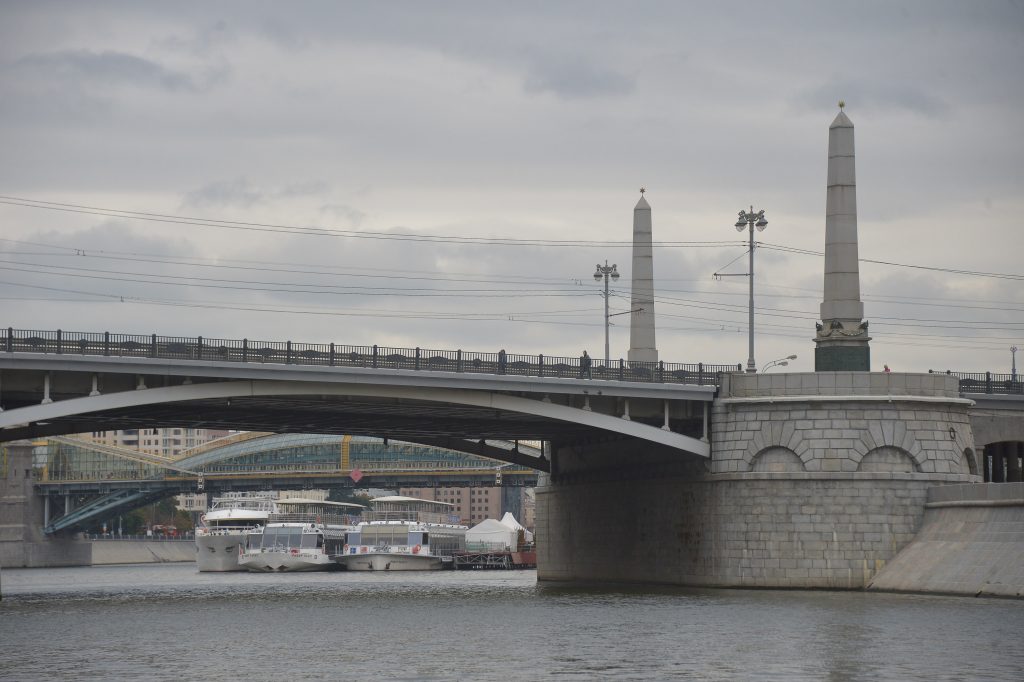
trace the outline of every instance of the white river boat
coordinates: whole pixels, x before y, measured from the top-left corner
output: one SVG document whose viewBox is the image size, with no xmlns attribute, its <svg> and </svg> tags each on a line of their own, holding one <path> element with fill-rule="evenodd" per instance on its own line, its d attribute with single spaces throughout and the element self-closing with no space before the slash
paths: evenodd
<svg viewBox="0 0 1024 682">
<path fill-rule="evenodd" d="M 277 511 L 275 495 L 271 493 L 253 493 L 245 495 L 214 498 L 210 509 L 202 518 L 203 525 L 195 529 L 196 564 L 199 572 L 224 572 L 246 570 L 238 564 L 240 547 L 244 541 L 245 533 L 255 527 L 265 524 L 270 516 Z"/>
<path fill-rule="evenodd" d="M 348 532 L 343 550 L 337 561 L 351 571 L 398 571 L 435 570 L 453 566 L 453 554 L 465 549 L 466 526 L 458 524 L 458 519 L 452 515 L 454 504 L 401 496 L 387 496 L 371 500 L 372 511 L 365 514 L 366 519 Z"/>
<path fill-rule="evenodd" d="M 356 504 L 294 498 L 278 500 L 279 512 L 271 516 L 265 526 L 248 530 L 238 560 L 243 569 L 258 572 L 322 571 L 339 568 L 333 557 L 341 553 L 347 531 L 355 527 L 358 513 L 365 507 Z"/>
</svg>

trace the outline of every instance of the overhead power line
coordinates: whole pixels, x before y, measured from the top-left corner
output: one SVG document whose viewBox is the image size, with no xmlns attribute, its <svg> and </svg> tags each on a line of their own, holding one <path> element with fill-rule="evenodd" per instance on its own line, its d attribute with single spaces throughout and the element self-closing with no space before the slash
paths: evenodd
<svg viewBox="0 0 1024 682">
<path fill-rule="evenodd" d="M 297 235 L 402 241 L 502 246 L 589 247 L 630 247 L 633 241 L 529 239 L 506 237 L 475 237 L 354 230 L 244 221 L 233 221 L 167 214 L 151 213 L 38 200 L 0 195 L 0 204 L 47 210 L 144 221 L 263 232 L 285 233 Z M 736 245 L 736 241 L 662 241 L 655 244 L 664 247 L 719 247 Z"/>
</svg>

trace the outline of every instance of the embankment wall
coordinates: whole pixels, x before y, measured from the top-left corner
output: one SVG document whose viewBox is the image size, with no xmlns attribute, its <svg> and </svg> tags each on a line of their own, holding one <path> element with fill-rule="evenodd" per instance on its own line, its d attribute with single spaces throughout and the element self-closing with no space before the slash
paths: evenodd
<svg viewBox="0 0 1024 682">
<path fill-rule="evenodd" d="M 158 541 L 98 540 L 92 542 L 92 565 L 143 563 L 194 562 L 196 553 L 194 541 Z"/>
<path fill-rule="evenodd" d="M 941 486 L 930 489 L 921 528 L 915 538 L 867 585 L 870 590 L 1024 597 L 1024 482 Z"/>
</svg>

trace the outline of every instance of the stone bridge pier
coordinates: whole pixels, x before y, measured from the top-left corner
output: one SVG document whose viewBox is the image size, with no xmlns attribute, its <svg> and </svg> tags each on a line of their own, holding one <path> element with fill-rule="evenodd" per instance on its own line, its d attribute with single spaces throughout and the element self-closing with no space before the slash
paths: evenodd
<svg viewBox="0 0 1024 682">
<path fill-rule="evenodd" d="M 41 567 L 90 565 L 92 556 L 92 543 L 65 536 L 47 537 L 43 532 L 46 511 L 47 499 L 34 491 L 33 464 L 33 447 L 31 441 L 13 441 L 0 444 L 0 567 Z"/>
<path fill-rule="evenodd" d="M 537 493 L 538 578 L 549 581 L 662 583 L 684 585 L 861 589 L 914 537 L 922 522 L 929 487 L 982 480 L 968 411 L 972 402 L 960 397 L 956 378 L 941 375 L 852 372 L 818 372 L 798 374 L 726 374 L 712 410 L 710 460 L 631 441 L 553 444 L 553 472 Z"/>
</svg>

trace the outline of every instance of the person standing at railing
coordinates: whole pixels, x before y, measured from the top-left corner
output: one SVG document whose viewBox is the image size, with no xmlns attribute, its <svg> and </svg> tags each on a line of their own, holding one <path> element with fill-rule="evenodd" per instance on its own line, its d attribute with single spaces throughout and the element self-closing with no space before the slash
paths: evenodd
<svg viewBox="0 0 1024 682">
<path fill-rule="evenodd" d="M 585 349 L 580 359 L 580 367 L 579 378 L 583 378 L 592 379 L 592 360 Z"/>
<path fill-rule="evenodd" d="M 498 367 L 499 371 L 498 373 L 503 375 L 506 374 L 507 360 L 507 355 L 505 349 L 502 348 L 498 354 Z"/>
</svg>

